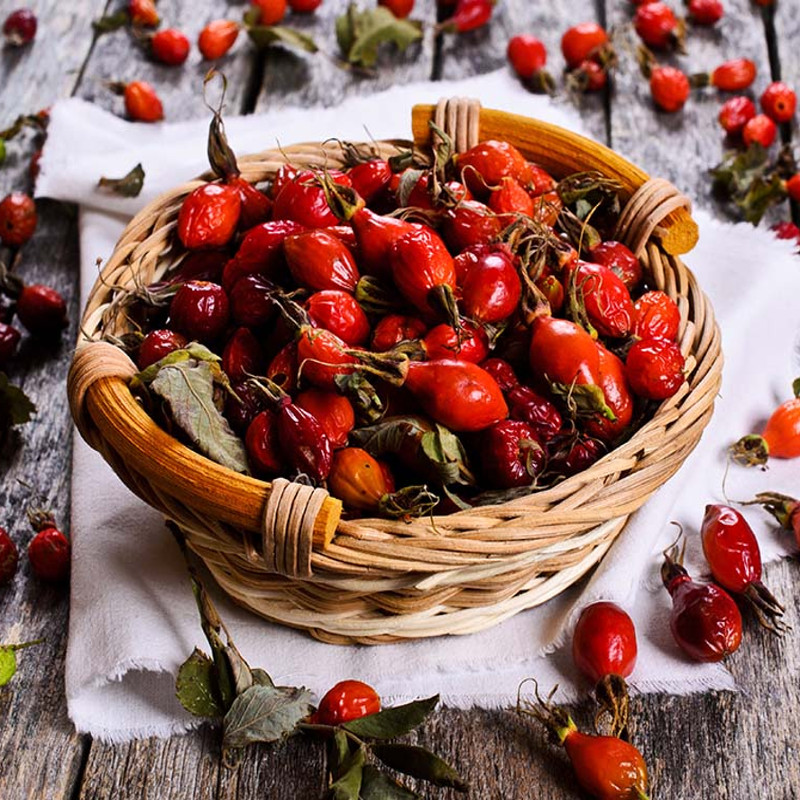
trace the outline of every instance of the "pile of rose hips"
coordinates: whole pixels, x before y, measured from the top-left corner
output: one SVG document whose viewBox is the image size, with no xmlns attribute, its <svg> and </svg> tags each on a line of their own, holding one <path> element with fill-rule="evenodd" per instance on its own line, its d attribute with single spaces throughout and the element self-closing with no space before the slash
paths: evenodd
<svg viewBox="0 0 800 800">
<path fill-rule="evenodd" d="M 144 336 L 133 354 L 142 370 L 195 340 L 217 353 L 231 386 L 223 411 L 232 429 L 244 439 L 251 472 L 265 479 L 300 476 L 331 489 L 351 512 L 406 514 L 402 498 L 427 475 L 430 436 L 450 436 L 463 463 L 462 480 L 427 487 L 444 497 L 435 509 L 442 513 L 476 502 L 481 491 L 535 489 L 584 469 L 625 438 L 684 383 L 684 359 L 676 340 L 681 320 L 677 304 L 662 291 L 647 289 L 639 260 L 621 243 L 606 240 L 599 230 L 613 230 L 618 209 L 617 189 L 596 174 L 572 175 L 559 182 L 505 141 L 486 141 L 459 155 L 448 155 L 429 168 L 395 168 L 389 161 L 367 155 L 345 171 L 316 172 L 285 164 L 263 194 L 239 175 L 232 152 L 213 168 L 222 180 L 197 187 L 183 202 L 176 226 L 176 251 L 183 254 L 161 284 L 145 292 L 151 305 L 138 308 Z M 595 228 L 576 217 L 577 200 L 593 203 Z M 224 151 L 218 123 L 210 152 Z"/>
</svg>

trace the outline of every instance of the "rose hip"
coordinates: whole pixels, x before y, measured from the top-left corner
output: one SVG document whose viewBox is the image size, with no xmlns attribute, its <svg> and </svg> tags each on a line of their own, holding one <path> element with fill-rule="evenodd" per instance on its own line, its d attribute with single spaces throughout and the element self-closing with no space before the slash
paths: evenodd
<svg viewBox="0 0 800 800">
<path fill-rule="evenodd" d="M 153 0 L 130 0 L 128 7 L 128 13 L 132 23 L 138 25 L 146 27 L 155 27 L 161 22 Z"/>
<path fill-rule="evenodd" d="M 265 26 L 273 26 L 279 24 L 285 16 L 287 9 L 287 0 L 251 0 L 251 5 L 259 10 L 260 13 L 259 24 Z"/>
<path fill-rule="evenodd" d="M 184 348 L 188 343 L 186 337 L 175 331 L 167 329 L 155 329 L 146 335 L 139 346 L 137 358 L 137 365 L 141 371 L 175 351 Z"/>
<path fill-rule="evenodd" d="M 12 358 L 16 352 L 21 336 L 20 331 L 11 325 L 0 321 L 0 367 Z"/>
<path fill-rule="evenodd" d="M 653 400 L 664 400 L 674 395 L 684 383 L 685 360 L 677 344 L 669 339 L 643 339 L 633 344 L 628 353 L 625 364 L 625 373 L 631 389 L 641 397 Z"/>
<path fill-rule="evenodd" d="M 769 148 L 775 140 L 777 133 L 777 128 L 775 124 L 769 117 L 764 114 L 759 114 L 748 121 L 745 125 L 742 131 L 742 136 L 744 143 L 748 146 L 756 142 L 765 148 Z"/>
<path fill-rule="evenodd" d="M 8 583 L 16 573 L 19 557 L 17 546 L 4 528 L 0 527 L 0 585 Z"/>
<path fill-rule="evenodd" d="M 633 334 L 643 339 L 661 338 L 675 340 L 678 334 L 681 320 L 680 311 L 676 303 L 665 293 L 659 290 L 654 290 L 645 293 L 638 298 L 634 305 L 635 314 Z"/>
<path fill-rule="evenodd" d="M 161 101 L 152 85 L 144 81 L 134 81 L 125 85 L 123 92 L 124 101 L 127 114 L 132 120 L 151 123 L 159 121 L 164 118 L 163 106 Z"/>
<path fill-rule="evenodd" d="M 465 315 L 481 323 L 499 323 L 513 314 L 519 303 L 521 295 L 521 281 L 511 258 L 501 251 L 492 251 L 479 256 L 477 263 L 468 271 L 462 283 L 462 295 L 461 302 Z"/>
<path fill-rule="evenodd" d="M 635 666 L 638 652 L 635 629 L 632 619 L 621 607 L 612 602 L 600 601 L 591 604 L 583 609 L 576 625 L 572 642 L 573 661 L 578 668 L 595 686 L 595 695 L 601 707 L 597 717 L 609 712 L 612 719 L 612 735 L 627 738 L 629 699 L 626 678 L 630 676 Z"/>
<path fill-rule="evenodd" d="M 267 280 L 259 275 L 249 275 L 236 282 L 229 294 L 230 314 L 233 321 L 238 325 L 256 328 L 267 324 L 275 315 L 275 308 L 272 298 L 276 287 Z"/>
<path fill-rule="evenodd" d="M 69 578 L 71 547 L 69 541 L 65 535 L 59 530 L 51 514 L 43 511 L 36 510 L 27 512 L 36 534 L 28 545 L 28 556 L 34 573 L 37 578 L 51 582 L 59 582 Z"/>
<path fill-rule="evenodd" d="M 191 339 L 206 343 L 213 342 L 221 336 L 228 324 L 230 317 L 230 310 L 228 298 L 222 287 L 214 283 L 203 281 L 189 281 L 180 288 L 173 298 L 170 307 L 170 322 L 174 329 Z"/>
<path fill-rule="evenodd" d="M 378 5 L 386 7 L 391 11 L 396 18 L 403 19 L 409 16 L 414 7 L 414 0 L 378 0 Z"/>
<path fill-rule="evenodd" d="M 226 55 L 238 38 L 240 26 L 237 22 L 224 19 L 220 19 L 210 22 L 201 32 L 198 39 L 198 48 L 205 60 L 216 60 Z"/>
<path fill-rule="evenodd" d="M 671 8 L 664 3 L 656 1 L 657 2 L 649 2 L 638 7 L 633 20 L 634 28 L 641 39 L 648 47 L 659 50 L 664 50 L 680 44 L 683 37 L 683 23 L 679 22 Z"/>
<path fill-rule="evenodd" d="M 192 250 L 224 247 L 234 237 L 241 213 L 241 198 L 235 188 L 224 184 L 206 183 L 193 190 L 184 200 L 178 216 L 178 235 L 185 248 Z"/>
<path fill-rule="evenodd" d="M 677 542 L 665 554 L 665 560 L 661 570 L 662 581 L 672 598 L 673 605 L 670 617 L 670 627 L 675 641 L 692 660 L 703 662 L 717 662 L 737 650 L 741 642 L 742 628 L 741 614 L 736 604 L 727 592 L 714 584 L 699 583 L 691 579 L 682 565 L 683 553 Z"/>
<path fill-rule="evenodd" d="M 31 9 L 23 8 L 14 11 L 9 14 L 6 19 L 3 26 L 3 32 L 6 43 L 12 46 L 21 46 L 30 43 L 35 37 L 37 30 L 37 17 Z"/>
<path fill-rule="evenodd" d="M 688 9 L 690 17 L 695 24 L 706 26 L 711 26 L 717 23 L 721 19 L 724 14 L 724 9 L 721 0 L 689 0 Z"/>
<path fill-rule="evenodd" d="M 279 475 L 285 469 L 285 461 L 278 439 L 276 414 L 270 410 L 266 410 L 256 415 L 247 428 L 245 436 L 245 445 L 250 466 L 258 473 L 267 476 Z"/>
<path fill-rule="evenodd" d="M 787 629 L 785 625 L 779 618 L 784 614 L 784 608 L 761 581 L 762 565 L 759 544 L 751 528 L 743 516 L 732 507 L 720 504 L 708 504 L 701 527 L 703 549 L 714 579 L 727 590 L 744 596 L 754 609 L 762 626 L 778 634 Z"/>
<path fill-rule="evenodd" d="M 68 324 L 66 303 L 60 293 L 51 287 L 39 284 L 25 285 L 18 298 L 16 311 L 18 318 L 29 332 L 34 336 L 51 337 L 60 333 Z"/>
<path fill-rule="evenodd" d="M 740 463 L 750 466 L 762 466 L 767 463 L 769 457 L 784 458 L 788 459 L 800 457 L 800 381 L 795 381 L 794 388 L 796 396 L 782 403 L 770 416 L 760 435 L 749 434 L 743 437 L 734 444 L 731 449 L 733 458 Z"/>
<path fill-rule="evenodd" d="M 37 214 L 34 200 L 26 194 L 21 192 L 13 192 L 0 201 L 0 242 L 9 247 L 19 247 L 25 244 L 32 237 L 37 225 Z"/>
<path fill-rule="evenodd" d="M 609 37 L 604 28 L 593 22 L 585 22 L 570 28 L 562 35 L 561 46 L 562 53 L 568 68 L 575 69 L 579 67 L 581 63 L 589 59 L 594 59 L 609 45 Z"/>
<path fill-rule="evenodd" d="M 355 425 L 355 416 L 353 406 L 347 398 L 336 393 L 315 388 L 309 388 L 298 394 L 296 401 L 297 405 L 314 416 L 321 425 L 333 448 L 341 448 L 347 444 L 348 435 Z"/>
<path fill-rule="evenodd" d="M 543 41 L 531 35 L 517 35 L 510 39 L 507 48 L 507 57 L 512 67 L 518 76 L 524 80 L 531 79 L 545 67 L 547 59 L 547 51 Z"/>
<path fill-rule="evenodd" d="M 347 680 L 336 684 L 324 695 L 316 712 L 312 715 L 311 722 L 315 724 L 335 726 L 379 712 L 381 708 L 380 698 L 375 690 L 367 684 L 357 680 Z"/>
<path fill-rule="evenodd" d="M 609 240 L 600 243 L 591 248 L 590 253 L 592 262 L 602 265 L 612 270 L 622 281 L 630 292 L 635 289 L 641 280 L 642 274 L 642 269 L 640 261 L 628 247 L 620 242 Z"/>
<path fill-rule="evenodd" d="M 757 71 L 755 63 L 751 60 L 743 58 L 738 58 L 727 61 L 716 67 L 709 76 L 708 81 L 711 85 L 723 91 L 740 91 L 746 89 L 754 82 Z"/>
<path fill-rule="evenodd" d="M 654 103 L 662 110 L 669 113 L 673 113 L 682 109 L 690 95 L 690 83 L 685 73 L 676 67 L 666 66 L 657 66 L 652 71 L 650 79 L 650 88 Z"/>
<path fill-rule="evenodd" d="M 800 548 L 800 501 L 790 496 L 773 492 L 766 492 L 756 495 L 755 499 L 745 504 L 759 504 L 773 516 L 784 529 L 793 532 L 796 544 Z"/>
<path fill-rule="evenodd" d="M 481 439 L 482 467 L 485 481 L 489 487 L 501 489 L 534 485 L 537 477 L 543 469 L 545 458 L 545 452 L 533 427 L 524 422 L 516 420 L 504 420 L 493 425 L 484 431 Z"/>
<path fill-rule="evenodd" d="M 777 81 L 771 83 L 761 95 L 760 103 L 764 113 L 777 123 L 785 123 L 791 121 L 795 113 L 797 102 L 796 94 L 787 84 Z"/>
<path fill-rule="evenodd" d="M 189 54 L 191 47 L 189 40 L 181 31 L 174 29 L 163 29 L 154 34 L 150 42 L 151 52 L 154 58 L 161 63 L 171 66 L 179 66 L 185 62 Z"/>
<path fill-rule="evenodd" d="M 720 110 L 718 117 L 720 124 L 726 132 L 731 135 L 740 135 L 746 125 L 752 118 L 756 116 L 756 106 L 750 98 L 743 96 L 737 96 L 727 100 Z"/>
</svg>

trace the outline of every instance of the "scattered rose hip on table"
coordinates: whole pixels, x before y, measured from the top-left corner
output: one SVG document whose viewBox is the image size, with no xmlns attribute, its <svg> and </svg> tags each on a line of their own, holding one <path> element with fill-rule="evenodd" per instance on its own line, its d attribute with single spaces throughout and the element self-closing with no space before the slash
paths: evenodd
<svg viewBox="0 0 800 800">
<path fill-rule="evenodd" d="M 201 32 L 198 39 L 198 47 L 204 59 L 213 60 L 221 58 L 229 51 L 238 38 L 240 27 L 239 23 L 230 20 L 220 19 L 209 23 Z"/>
<path fill-rule="evenodd" d="M 252 0 L 251 5 L 260 11 L 259 25 L 272 26 L 279 24 L 286 15 L 287 7 L 287 0 Z"/>
<path fill-rule="evenodd" d="M 452 16 L 438 25 L 437 30 L 448 33 L 465 33 L 482 27 L 488 23 L 492 16 L 494 5 L 493 0 L 458 0 Z"/>
<path fill-rule="evenodd" d="M 756 106 L 750 98 L 743 96 L 738 96 L 729 99 L 724 103 L 720 110 L 718 117 L 720 124 L 726 132 L 731 135 L 740 135 L 747 123 L 757 115 Z"/>
<path fill-rule="evenodd" d="M 756 65 L 751 59 L 738 58 L 727 61 L 718 66 L 708 75 L 701 74 L 693 77 L 694 84 L 700 86 L 708 84 L 722 91 L 740 91 L 750 87 L 756 78 L 757 70 Z"/>
<path fill-rule="evenodd" d="M 51 287 L 40 284 L 25 285 L 17 300 L 16 312 L 19 319 L 25 327 L 32 335 L 45 338 L 57 335 L 68 325 L 67 310 L 66 303 L 60 293 Z"/>
<path fill-rule="evenodd" d="M 750 434 L 739 439 L 731 448 L 732 457 L 740 463 L 750 466 L 764 466 L 770 457 L 787 459 L 800 457 L 800 378 L 794 382 L 795 397 L 786 401 L 773 411 L 760 435 Z"/>
<path fill-rule="evenodd" d="M 635 628 L 631 617 L 617 604 L 600 600 L 583 609 L 576 625 L 572 642 L 573 661 L 583 675 L 595 685 L 595 695 L 601 708 L 598 718 L 605 713 L 611 714 L 611 735 L 627 737 L 629 698 L 625 679 L 631 675 L 635 666 L 638 653 Z"/>
<path fill-rule="evenodd" d="M 684 34 L 684 27 L 683 22 L 678 20 L 671 8 L 664 3 L 656 1 L 647 3 L 639 6 L 634 16 L 633 23 L 635 30 L 644 43 L 649 47 L 658 50 L 664 50 L 676 47 L 681 47 Z"/>
<path fill-rule="evenodd" d="M 754 500 L 748 501 L 746 505 L 756 504 L 760 505 L 772 515 L 784 529 L 793 533 L 796 545 L 800 548 L 800 501 L 790 496 L 773 492 L 766 492 L 757 494 Z"/>
<path fill-rule="evenodd" d="M 152 85 L 144 81 L 134 81 L 123 86 L 123 94 L 126 111 L 129 117 L 134 121 L 149 122 L 156 122 L 162 120 L 164 116 L 163 107 L 161 101 Z"/>
<path fill-rule="evenodd" d="M 689 16 L 694 23 L 699 25 L 710 26 L 715 24 L 721 19 L 724 14 L 724 8 L 721 0 L 689 0 L 688 8 Z"/>
<path fill-rule="evenodd" d="M 797 104 L 796 94 L 793 89 L 784 83 L 777 81 L 771 83 L 761 95 L 760 102 L 762 109 L 766 115 L 776 123 L 785 123 L 790 121 L 794 116 Z"/>
<path fill-rule="evenodd" d="M 367 684 L 357 680 L 346 680 L 338 683 L 325 694 L 310 721 L 315 724 L 335 726 L 379 712 L 381 708 L 380 698 L 375 690 Z"/>
<path fill-rule="evenodd" d="M 775 140 L 777 133 L 777 128 L 774 122 L 767 116 L 763 114 L 758 114 L 747 122 L 742 130 L 742 138 L 746 146 L 756 143 L 760 144 L 763 148 L 769 148 Z"/>
<path fill-rule="evenodd" d="M 16 352 L 21 336 L 20 332 L 14 326 L 0 321 L 0 368 L 13 357 Z"/>
<path fill-rule="evenodd" d="M 19 247 L 25 244 L 32 237 L 37 225 L 37 214 L 34 200 L 26 194 L 21 192 L 13 192 L 0 201 L 0 240 L 5 245 L 11 247 Z"/>
<path fill-rule="evenodd" d="M 393 13 L 396 18 L 401 19 L 407 18 L 413 10 L 414 6 L 414 0 L 378 0 L 378 5 L 386 7 Z"/>
<path fill-rule="evenodd" d="M 58 528 L 51 514 L 37 510 L 28 512 L 29 519 L 36 533 L 28 545 L 28 556 L 34 573 L 37 578 L 50 582 L 59 582 L 69 578 L 70 566 L 71 547 L 68 539 Z"/>
<path fill-rule="evenodd" d="M 741 643 L 742 621 L 738 607 L 728 593 L 714 584 L 695 582 L 682 566 L 683 553 L 677 542 L 664 554 L 665 560 L 661 570 L 662 581 L 672 598 L 673 605 L 670 616 L 670 626 L 674 639 L 681 649 L 693 660 L 701 662 L 717 662 L 736 651 Z"/>
<path fill-rule="evenodd" d="M 30 43 L 35 37 L 37 30 L 37 20 L 36 16 L 32 10 L 25 8 L 12 11 L 5 20 L 3 27 L 3 33 L 7 44 L 14 46 L 21 46 Z"/>
<path fill-rule="evenodd" d="M 185 62 L 189 54 L 191 47 L 189 40 L 181 31 L 174 29 L 165 29 L 157 32 L 153 35 L 150 41 L 151 52 L 155 60 L 170 66 L 179 66 Z"/>
<path fill-rule="evenodd" d="M 19 557 L 18 550 L 16 545 L 4 528 L 0 527 L 0 587 L 10 581 L 16 573 Z"/>
<path fill-rule="evenodd" d="M 690 95 L 690 83 L 688 77 L 679 68 L 668 66 L 657 66 L 652 69 L 650 80 L 650 88 L 654 103 L 663 111 L 673 113 L 682 109 Z"/>
<path fill-rule="evenodd" d="M 138 25 L 146 27 L 155 27 L 159 24 L 160 20 L 158 13 L 153 0 L 130 0 L 128 7 L 128 11 L 131 21 L 134 25 Z"/>
<path fill-rule="evenodd" d="M 784 608 L 761 581 L 762 565 L 758 542 L 750 526 L 740 512 L 729 506 L 718 504 L 708 504 L 701 526 L 701 535 L 703 550 L 715 581 L 729 591 L 742 595 L 751 604 L 763 626 L 777 634 L 786 630 L 786 625 L 780 621 Z"/>
<path fill-rule="evenodd" d="M 796 202 L 800 202 L 800 173 L 797 173 L 785 181 L 784 185 L 786 192 L 790 199 Z"/>
</svg>

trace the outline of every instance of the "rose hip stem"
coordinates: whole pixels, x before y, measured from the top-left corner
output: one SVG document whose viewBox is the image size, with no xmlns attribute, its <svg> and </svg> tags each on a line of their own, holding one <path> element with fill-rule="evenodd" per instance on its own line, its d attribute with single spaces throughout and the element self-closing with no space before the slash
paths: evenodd
<svg viewBox="0 0 800 800">
<path fill-rule="evenodd" d="M 773 516 L 783 528 L 794 533 L 796 543 L 800 548 L 800 501 L 788 495 L 772 492 L 758 493 L 753 500 L 741 504 L 744 505 L 759 504 Z"/>
</svg>

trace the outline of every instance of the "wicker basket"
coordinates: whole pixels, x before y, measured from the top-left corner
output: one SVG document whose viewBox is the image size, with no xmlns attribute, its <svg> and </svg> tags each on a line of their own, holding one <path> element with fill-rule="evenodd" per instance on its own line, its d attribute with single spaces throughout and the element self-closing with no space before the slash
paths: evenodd
<svg viewBox="0 0 800 800">
<path fill-rule="evenodd" d="M 594 168 L 621 182 L 626 205 L 617 234 L 640 255 L 649 283 L 674 297 L 681 309 L 680 347 L 687 358 L 688 380 L 633 437 L 586 470 L 549 489 L 504 503 L 407 523 L 382 519 L 340 520 L 340 503 L 326 493 L 280 479 L 271 484 L 227 470 L 184 446 L 157 426 L 132 396 L 126 382 L 137 369 L 122 351 L 102 340 L 102 332 L 125 333 L 122 319 L 113 317 L 113 298 L 137 284 L 157 281 L 168 267 L 177 215 L 183 198 L 208 176 L 177 188 L 148 205 L 128 226 L 90 295 L 69 379 L 71 409 L 81 434 L 107 461 L 132 491 L 182 528 L 189 543 L 230 597 L 258 614 L 332 643 L 377 643 L 480 630 L 559 594 L 600 560 L 631 514 L 677 470 L 698 441 L 711 415 L 721 376 L 720 336 L 709 304 L 693 276 L 675 256 L 693 247 L 698 231 L 688 212 L 688 201 L 666 182 L 652 179 L 606 148 L 562 129 L 526 118 L 482 109 L 475 101 L 455 100 L 413 110 L 413 129 L 417 146 L 429 144 L 431 118 L 452 135 L 460 152 L 482 139 L 504 138 L 556 176 Z M 270 178 L 283 162 L 332 168 L 344 162 L 340 145 L 313 143 L 242 158 L 242 175 L 254 183 Z M 376 144 L 384 154 L 396 153 L 396 142 Z"/>
</svg>

